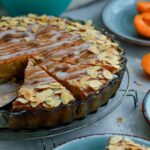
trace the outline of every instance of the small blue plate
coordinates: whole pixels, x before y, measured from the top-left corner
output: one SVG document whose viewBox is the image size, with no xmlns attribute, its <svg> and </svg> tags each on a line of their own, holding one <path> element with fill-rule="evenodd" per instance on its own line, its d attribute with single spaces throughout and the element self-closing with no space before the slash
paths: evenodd
<svg viewBox="0 0 150 150">
<path fill-rule="evenodd" d="M 105 150 L 105 148 L 108 143 L 109 138 L 115 135 L 109 134 L 105 134 L 101 135 L 96 135 L 84 137 L 76 139 L 72 141 L 71 141 L 59 146 L 60 147 L 58 147 L 53 150 Z M 140 138 L 128 136 L 124 136 L 123 134 L 123 137 L 128 137 L 137 143 L 139 143 L 141 145 L 148 147 L 150 147 L 150 142 L 142 139 Z"/>
<path fill-rule="evenodd" d="M 150 39 L 145 38 L 137 34 L 137 33 L 134 28 L 133 23 L 133 19 L 136 14 L 137 14 L 136 10 L 135 3 L 136 0 L 112 0 L 108 2 L 108 3 L 104 8 L 102 14 L 102 19 L 104 24 L 108 30 L 109 30 L 121 38 L 127 41 L 131 42 L 135 44 L 141 45 L 150 46 Z"/>
<path fill-rule="evenodd" d="M 143 102 L 143 110 L 144 116 L 149 125 L 150 125 L 150 89 L 145 96 Z"/>
</svg>

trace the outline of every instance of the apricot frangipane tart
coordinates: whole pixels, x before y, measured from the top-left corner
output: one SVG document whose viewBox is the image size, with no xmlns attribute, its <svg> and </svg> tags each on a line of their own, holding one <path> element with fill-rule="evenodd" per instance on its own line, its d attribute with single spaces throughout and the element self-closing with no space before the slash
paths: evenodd
<svg viewBox="0 0 150 150">
<path fill-rule="evenodd" d="M 1 17 L 0 20 L 0 82 L 8 82 L 14 78 L 24 81 L 18 92 L 18 98 L 12 103 L 12 107 L 9 112 L 8 123 L 9 128 L 18 129 L 33 129 L 43 127 L 53 127 L 58 124 L 71 122 L 72 120 L 85 117 L 88 114 L 97 110 L 102 104 L 106 103 L 109 99 L 117 90 L 124 74 L 126 61 L 123 50 L 119 48 L 119 45 L 110 38 L 94 28 L 91 21 L 87 21 L 86 23 L 81 23 L 63 18 L 43 16 L 38 16 L 31 14 L 27 16 L 10 18 L 12 17 Z"/>
</svg>

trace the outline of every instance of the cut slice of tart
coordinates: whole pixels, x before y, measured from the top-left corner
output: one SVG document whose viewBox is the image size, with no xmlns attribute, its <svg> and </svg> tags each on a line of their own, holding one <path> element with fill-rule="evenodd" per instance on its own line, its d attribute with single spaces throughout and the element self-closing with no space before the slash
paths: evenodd
<svg viewBox="0 0 150 150">
<path fill-rule="evenodd" d="M 49 60 L 45 60 L 43 63 L 39 64 L 48 74 L 52 76 L 58 81 L 64 85 L 68 89 L 69 89 L 76 98 L 81 100 L 85 100 L 91 96 L 92 95 L 97 93 L 98 94 L 108 83 L 114 79 L 114 80 L 120 76 L 116 70 L 116 69 L 109 65 L 100 63 L 93 65 L 88 63 L 82 64 L 73 65 L 65 63 L 59 63 Z M 117 85 L 116 88 L 120 85 L 116 84 Z"/>
<path fill-rule="evenodd" d="M 150 150 L 150 148 L 145 148 L 147 147 L 141 146 L 142 145 L 136 143 L 128 138 L 124 137 L 126 138 L 124 138 L 120 136 L 115 136 L 111 138 L 110 139 L 108 145 L 106 148 L 106 150 Z"/>
<path fill-rule="evenodd" d="M 64 87 L 54 79 L 51 77 L 43 70 L 38 66 L 34 66 L 34 62 L 30 59 L 27 67 L 25 70 L 24 82 L 18 92 L 18 97 L 13 103 L 13 111 L 20 111 L 24 110 L 29 111 L 34 111 L 46 109 L 50 110 L 51 109 L 62 105 L 66 105 L 74 101 L 75 100 L 71 93 Z"/>
</svg>

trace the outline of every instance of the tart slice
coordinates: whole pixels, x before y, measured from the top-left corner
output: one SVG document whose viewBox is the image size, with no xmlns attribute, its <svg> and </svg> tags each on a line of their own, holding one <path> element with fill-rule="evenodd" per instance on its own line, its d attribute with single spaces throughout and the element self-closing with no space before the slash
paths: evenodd
<svg viewBox="0 0 150 150">
<path fill-rule="evenodd" d="M 116 137 L 112 137 L 109 141 L 109 143 L 107 147 L 106 146 L 106 150 L 150 150 L 150 148 L 147 148 L 138 144 L 137 144 L 133 141 L 128 138 L 124 138 L 120 136 L 114 136 Z"/>
<path fill-rule="evenodd" d="M 108 95 L 110 96 L 113 94 L 113 90 L 114 91 L 118 88 L 120 83 L 118 82 L 117 84 L 116 79 L 119 77 L 122 77 L 121 73 L 119 74 L 116 69 L 111 66 L 105 64 L 100 63 L 93 65 L 88 63 L 82 64 L 73 65 L 65 63 L 59 63 L 52 61 L 49 59 L 50 60 L 46 60 L 42 63 L 40 65 L 48 74 L 52 76 L 58 81 L 70 90 L 76 99 L 83 100 L 87 100 L 90 96 L 94 94 L 98 94 L 110 81 L 114 80 L 115 83 L 116 81 L 116 84 L 111 84 L 111 86 L 115 86 L 112 89 L 112 94 Z"/>
<path fill-rule="evenodd" d="M 24 82 L 20 89 L 18 93 L 18 97 L 13 103 L 13 111 L 19 111 L 23 110 L 30 111 L 34 111 L 46 109 L 50 110 L 51 109 L 62 105 L 66 105 L 70 103 L 75 100 L 74 98 L 69 91 L 54 79 L 51 77 L 43 70 L 38 66 L 34 66 L 33 61 L 31 60 L 29 60 L 27 68 L 25 70 L 25 77 Z"/>
</svg>

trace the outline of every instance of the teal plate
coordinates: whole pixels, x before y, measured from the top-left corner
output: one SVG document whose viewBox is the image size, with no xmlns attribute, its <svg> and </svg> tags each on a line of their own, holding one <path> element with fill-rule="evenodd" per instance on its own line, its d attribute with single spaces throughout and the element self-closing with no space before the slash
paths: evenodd
<svg viewBox="0 0 150 150">
<path fill-rule="evenodd" d="M 146 94 L 143 101 L 143 110 L 144 116 L 149 125 L 150 125 L 150 89 Z"/>
<path fill-rule="evenodd" d="M 102 135 L 95 135 L 79 138 L 74 140 L 61 145 L 54 149 L 55 150 L 82 150 L 80 149 L 85 150 L 105 150 L 105 148 L 108 143 L 109 138 L 115 135 L 109 134 L 104 134 Z M 144 146 L 146 147 L 150 147 L 150 141 L 146 141 L 146 140 L 136 137 L 128 136 L 124 136 L 123 134 L 123 137 L 127 137 L 139 144 Z"/>
<path fill-rule="evenodd" d="M 150 39 L 145 38 L 137 34 L 137 33 L 134 28 L 133 23 L 133 19 L 136 14 L 137 14 L 135 4 L 135 0 L 124 0 L 126 1 L 120 0 L 112 0 L 111 2 L 110 0 L 104 8 L 102 14 L 102 19 L 104 24 L 108 30 L 109 30 L 124 40 L 131 42 L 135 44 L 141 45 L 150 46 Z"/>
</svg>

